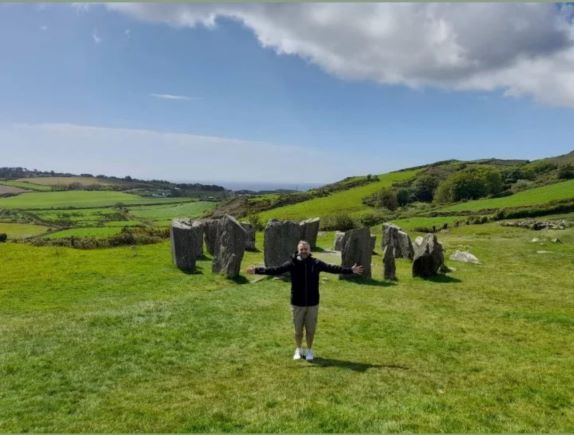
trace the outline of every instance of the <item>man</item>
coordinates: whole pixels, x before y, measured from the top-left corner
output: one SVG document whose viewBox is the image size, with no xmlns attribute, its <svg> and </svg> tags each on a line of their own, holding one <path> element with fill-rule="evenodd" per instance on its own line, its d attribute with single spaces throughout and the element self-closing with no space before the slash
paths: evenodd
<svg viewBox="0 0 574 435">
<path fill-rule="evenodd" d="M 307 361 L 312 361 L 314 356 L 312 348 L 318 315 L 319 297 L 319 273 L 323 271 L 338 274 L 362 274 L 363 266 L 355 264 L 351 267 L 344 267 L 328 264 L 311 256 L 310 244 L 302 239 L 298 244 L 296 254 L 288 261 L 277 267 L 248 267 L 247 272 L 251 274 L 279 275 L 290 271 L 291 277 L 291 296 L 292 314 L 295 331 L 296 348 L 293 359 L 298 361 L 304 355 Z M 305 326 L 307 350 L 304 354 L 302 348 L 303 328 Z"/>
</svg>

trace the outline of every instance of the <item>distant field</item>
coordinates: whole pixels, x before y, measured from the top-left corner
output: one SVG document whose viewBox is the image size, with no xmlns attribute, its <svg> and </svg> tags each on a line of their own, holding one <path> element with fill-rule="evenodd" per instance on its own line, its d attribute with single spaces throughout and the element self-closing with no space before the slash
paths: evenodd
<svg viewBox="0 0 574 435">
<path fill-rule="evenodd" d="M 86 237 L 105 238 L 117 234 L 121 232 L 122 227 L 116 226 L 109 226 L 104 227 L 91 227 L 73 228 L 66 230 L 55 232 L 45 236 L 44 238 L 49 239 L 55 239 L 69 237 L 73 236 L 76 237 Z"/>
<path fill-rule="evenodd" d="M 38 235 L 43 233 L 47 231 L 47 227 L 43 226 L 30 224 L 12 223 L 0 223 L 0 233 L 6 233 L 9 239 L 16 239 L 29 237 Z"/>
<path fill-rule="evenodd" d="M 16 181 L 46 186 L 63 185 L 68 185 L 74 183 L 79 183 L 83 185 L 107 185 L 116 184 L 110 181 L 100 179 L 93 177 L 33 177 L 29 178 L 21 178 Z"/>
<path fill-rule="evenodd" d="M 510 207 L 527 206 L 547 203 L 554 200 L 574 199 L 574 180 L 567 181 L 528 190 L 509 196 L 500 198 L 486 199 L 465 202 L 443 208 L 438 211 L 476 211 L 486 209 L 490 209 Z"/>
<path fill-rule="evenodd" d="M 9 194 L 18 194 L 26 192 L 27 190 L 17 187 L 4 185 L 0 184 L 0 195 Z"/>
<path fill-rule="evenodd" d="M 130 215 L 139 219 L 143 219 L 160 223 L 169 223 L 170 220 L 177 217 L 187 217 L 192 218 L 201 216 L 205 212 L 215 208 L 216 203 L 207 201 L 196 201 L 190 202 L 176 204 L 148 206 L 128 207 Z"/>
<path fill-rule="evenodd" d="M 446 216 L 442 217 L 419 217 L 400 219 L 390 221 L 397 225 L 402 229 L 406 231 L 412 231 L 418 227 L 432 228 L 433 226 L 440 227 L 445 223 L 450 225 L 458 220 L 464 220 L 467 218 L 463 216 Z"/>
<path fill-rule="evenodd" d="M 31 183 L 23 181 L 13 180 L 8 180 L 6 181 L 0 181 L 0 184 L 8 186 L 11 186 L 28 190 L 37 191 L 48 191 L 52 190 L 50 186 Z"/>
<path fill-rule="evenodd" d="M 281 207 L 260 213 L 260 218 L 264 222 L 272 218 L 298 220 L 316 216 L 320 217 L 344 213 L 353 214 L 359 213 L 370 208 L 362 204 L 362 199 L 372 194 L 385 187 L 389 187 L 393 182 L 406 180 L 414 176 L 418 170 L 410 170 L 412 171 L 397 172 L 385 174 L 379 176 L 379 181 L 347 190 L 334 193 L 328 196 L 314 199 L 291 205 Z"/>
<path fill-rule="evenodd" d="M 113 206 L 118 203 L 126 205 L 189 202 L 188 198 L 145 198 L 121 192 L 105 191 L 65 191 L 61 192 L 45 192 L 41 193 L 37 192 L 25 193 L 12 197 L 0 199 L 0 208 L 38 209 L 59 208 L 71 207 L 76 208 Z"/>
</svg>

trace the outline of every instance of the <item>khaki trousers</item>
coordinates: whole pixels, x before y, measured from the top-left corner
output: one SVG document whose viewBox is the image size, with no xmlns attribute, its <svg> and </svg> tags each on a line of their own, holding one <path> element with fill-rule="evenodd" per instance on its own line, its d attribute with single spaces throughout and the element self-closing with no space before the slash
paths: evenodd
<svg viewBox="0 0 574 435">
<path fill-rule="evenodd" d="M 303 327 L 305 327 L 306 335 L 308 337 L 313 338 L 316 329 L 318 314 L 319 305 L 309 306 L 300 306 L 292 305 L 292 314 L 295 333 L 295 338 L 301 340 L 303 336 Z"/>
</svg>

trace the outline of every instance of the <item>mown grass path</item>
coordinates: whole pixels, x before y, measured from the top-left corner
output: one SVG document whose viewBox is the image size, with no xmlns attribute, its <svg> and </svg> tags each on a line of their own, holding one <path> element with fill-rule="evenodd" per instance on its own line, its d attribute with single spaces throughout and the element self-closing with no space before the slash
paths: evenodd
<svg viewBox="0 0 574 435">
<path fill-rule="evenodd" d="M 408 262 L 398 261 L 398 283 L 382 282 L 380 256 L 374 256 L 375 279 L 368 283 L 340 282 L 335 275 L 322 275 L 322 302 L 315 348 L 318 358 L 313 364 L 291 361 L 293 349 L 289 308 L 289 283 L 264 278 L 256 282 L 230 281 L 211 274 L 209 259 L 200 262 L 200 274 L 182 274 L 170 264 L 169 244 L 85 251 L 11 244 L 1 244 L 2 272 L 0 288 L 0 431 L 91 432 L 252 431 L 258 432 L 389 431 L 463 432 L 574 431 L 574 296 L 571 289 L 574 272 L 574 230 L 559 233 L 563 244 L 533 244 L 531 231 L 490 225 L 460 227 L 440 236 L 448 251 L 468 248 L 483 261 L 479 266 L 448 262 L 457 269 L 447 278 L 429 281 L 411 278 Z M 261 262 L 262 253 L 248 253 L 242 268 Z M 332 232 L 320 237 L 320 246 L 330 247 Z M 336 254 L 317 253 L 328 261 L 337 261 Z M 552 237 L 557 233 L 537 232 L 536 237 Z"/>
</svg>

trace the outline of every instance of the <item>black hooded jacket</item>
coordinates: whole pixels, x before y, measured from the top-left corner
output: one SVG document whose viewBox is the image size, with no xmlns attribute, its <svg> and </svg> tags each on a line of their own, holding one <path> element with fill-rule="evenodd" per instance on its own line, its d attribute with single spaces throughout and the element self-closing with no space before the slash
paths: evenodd
<svg viewBox="0 0 574 435">
<path fill-rule="evenodd" d="M 274 275 L 280 275 L 290 271 L 291 279 L 291 304 L 298 306 L 313 306 L 319 304 L 319 275 L 321 271 L 337 274 L 353 274 L 352 268 L 328 264 L 309 255 L 306 259 L 300 259 L 296 253 L 291 259 L 280 266 L 276 267 L 259 267 L 255 268 L 255 274 Z"/>
</svg>

